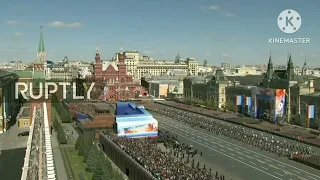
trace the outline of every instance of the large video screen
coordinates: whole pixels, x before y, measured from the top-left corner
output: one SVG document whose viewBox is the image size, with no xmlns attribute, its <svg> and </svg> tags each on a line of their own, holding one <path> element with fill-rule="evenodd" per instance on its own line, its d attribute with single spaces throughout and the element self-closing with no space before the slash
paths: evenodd
<svg viewBox="0 0 320 180">
<path fill-rule="evenodd" d="M 157 137 L 158 135 L 158 121 L 154 119 L 155 120 L 137 121 L 130 121 L 130 120 L 127 122 L 118 122 L 117 125 L 117 130 L 118 136 L 123 137 L 135 138 L 148 137 Z"/>
</svg>

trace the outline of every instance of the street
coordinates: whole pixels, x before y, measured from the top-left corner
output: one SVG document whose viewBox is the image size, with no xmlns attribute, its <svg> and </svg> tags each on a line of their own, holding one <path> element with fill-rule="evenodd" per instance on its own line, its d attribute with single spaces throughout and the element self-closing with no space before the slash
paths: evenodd
<svg viewBox="0 0 320 180">
<path fill-rule="evenodd" d="M 204 161 L 206 163 L 212 164 L 213 167 L 218 167 L 222 169 L 226 175 L 226 179 L 239 180 L 246 180 L 250 179 L 265 180 L 275 179 L 282 180 L 293 180 L 297 179 L 306 180 L 316 180 L 320 179 L 320 172 L 317 170 L 312 168 L 287 159 L 278 157 L 272 154 L 244 144 L 235 140 L 230 139 L 224 136 L 214 134 L 199 128 L 192 128 L 188 125 L 182 122 L 154 114 L 154 118 L 158 120 L 160 129 L 169 131 L 177 135 L 181 141 L 191 145 L 198 149 L 198 152 L 203 151 L 203 157 L 201 157 Z"/>
</svg>

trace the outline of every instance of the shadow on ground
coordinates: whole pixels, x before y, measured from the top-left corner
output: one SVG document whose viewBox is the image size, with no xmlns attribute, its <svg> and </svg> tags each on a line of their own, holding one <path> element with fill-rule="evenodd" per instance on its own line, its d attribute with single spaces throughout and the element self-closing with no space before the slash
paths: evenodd
<svg viewBox="0 0 320 180">
<path fill-rule="evenodd" d="M 1 177 L 0 179 L 7 180 L 17 180 L 21 179 L 22 169 L 24 163 L 24 159 L 26 150 L 26 148 L 18 148 L 16 149 L 2 150 L 0 156 L 0 171 Z"/>
</svg>

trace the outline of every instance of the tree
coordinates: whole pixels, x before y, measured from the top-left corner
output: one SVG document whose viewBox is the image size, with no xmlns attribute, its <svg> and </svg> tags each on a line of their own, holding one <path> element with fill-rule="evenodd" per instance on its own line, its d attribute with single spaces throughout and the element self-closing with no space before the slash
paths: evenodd
<svg viewBox="0 0 320 180">
<path fill-rule="evenodd" d="M 237 111 L 237 107 L 236 103 L 232 102 L 231 100 L 227 100 L 225 107 L 226 109 L 227 110 L 236 112 Z"/>
<path fill-rule="evenodd" d="M 90 153 L 91 148 L 93 144 L 91 143 L 93 142 L 88 139 L 87 138 L 84 142 L 84 146 L 82 147 L 84 147 L 83 151 L 84 149 L 83 154 L 83 161 L 86 162 L 87 162 L 88 157 Z"/>
<path fill-rule="evenodd" d="M 96 146 L 94 145 L 91 146 L 91 147 L 87 161 L 87 164 L 86 171 L 91 172 L 93 172 L 96 166 L 98 158 L 98 151 Z"/>
<path fill-rule="evenodd" d="M 66 135 L 62 127 L 60 123 L 58 124 L 61 126 L 57 126 L 59 127 L 57 130 L 58 139 L 60 144 L 66 144 L 67 142 Z"/>
<path fill-rule="evenodd" d="M 76 141 L 75 148 L 77 150 L 78 150 L 80 145 L 81 145 L 81 140 L 82 142 L 83 135 L 79 135 Z"/>
<path fill-rule="evenodd" d="M 79 141 L 81 141 L 79 143 L 78 150 L 78 154 L 79 156 L 83 156 L 84 152 L 84 143 L 85 141 L 83 136 L 82 135 Z"/>
<path fill-rule="evenodd" d="M 105 180 L 104 176 L 106 176 L 105 174 L 105 170 L 103 169 L 104 157 L 103 159 L 99 158 L 98 157 L 96 165 L 93 172 L 92 180 Z M 107 179 L 109 179 L 108 177 Z"/>
</svg>

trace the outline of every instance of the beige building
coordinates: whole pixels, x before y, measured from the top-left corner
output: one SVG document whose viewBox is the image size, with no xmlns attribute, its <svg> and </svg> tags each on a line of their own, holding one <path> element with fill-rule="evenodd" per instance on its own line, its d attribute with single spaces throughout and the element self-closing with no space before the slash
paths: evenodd
<svg viewBox="0 0 320 180">
<path fill-rule="evenodd" d="M 30 107 L 26 106 L 25 106 L 23 107 L 22 107 L 17 117 L 18 121 L 18 127 L 21 128 L 29 128 L 31 124 L 30 117 L 31 117 L 30 114 Z"/>
<path fill-rule="evenodd" d="M 149 94 L 154 97 L 159 98 L 167 98 L 169 93 L 171 93 L 179 90 L 181 93 L 181 86 L 179 86 L 181 83 L 182 81 L 182 90 L 183 88 L 183 81 L 175 80 L 159 80 L 157 81 L 155 80 L 147 82 L 149 83 Z"/>
<path fill-rule="evenodd" d="M 186 62 L 188 69 L 188 73 L 189 71 L 190 75 L 195 76 L 197 76 L 199 71 L 199 62 L 197 61 L 193 58 L 187 58 Z"/>
<path fill-rule="evenodd" d="M 245 67 L 240 67 L 242 68 L 237 68 L 235 69 L 235 73 L 239 74 L 240 75 L 253 75 L 257 74 L 257 70 L 255 68 Z"/>
<path fill-rule="evenodd" d="M 158 60 L 156 61 L 151 58 L 147 56 L 143 56 L 137 51 L 126 51 L 124 52 L 125 56 L 125 63 L 129 74 L 134 76 L 135 79 L 140 79 L 145 76 L 149 75 L 154 76 L 161 76 L 165 75 L 169 72 L 176 71 L 181 71 L 186 72 L 193 75 L 198 75 L 199 69 L 199 63 L 193 58 L 189 58 L 185 61 L 180 57 L 179 52 L 176 57 L 175 61 L 164 61 Z M 118 62 L 119 57 L 119 53 L 116 53 L 113 61 Z"/>
</svg>

